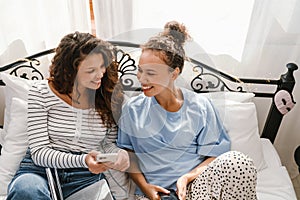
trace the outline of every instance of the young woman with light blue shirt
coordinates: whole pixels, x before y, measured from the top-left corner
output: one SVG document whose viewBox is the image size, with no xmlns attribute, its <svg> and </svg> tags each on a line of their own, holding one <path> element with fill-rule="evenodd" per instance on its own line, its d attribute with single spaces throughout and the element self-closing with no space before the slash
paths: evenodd
<svg viewBox="0 0 300 200">
<path fill-rule="evenodd" d="M 143 91 L 140 95 L 132 98 L 124 105 L 119 124 L 117 143 L 119 147 L 126 149 L 130 152 L 131 164 L 129 171 L 130 176 L 137 185 L 136 194 L 136 199 L 145 199 L 158 200 L 164 195 L 172 195 L 176 199 L 256 199 L 256 170 L 251 159 L 239 152 L 230 151 L 230 139 L 224 127 L 216 110 L 210 100 L 189 90 L 175 86 L 175 81 L 182 71 L 185 59 L 184 43 L 189 36 L 184 25 L 174 21 L 167 23 L 163 32 L 156 36 L 149 39 L 147 43 L 142 46 L 142 53 L 140 58 L 137 76 Z"/>
</svg>

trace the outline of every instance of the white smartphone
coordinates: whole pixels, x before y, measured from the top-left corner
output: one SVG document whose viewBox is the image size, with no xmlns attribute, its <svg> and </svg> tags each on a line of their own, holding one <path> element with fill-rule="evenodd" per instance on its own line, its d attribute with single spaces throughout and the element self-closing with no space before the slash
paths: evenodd
<svg viewBox="0 0 300 200">
<path fill-rule="evenodd" d="M 115 162 L 117 159 L 118 153 L 99 153 L 96 157 L 96 161 L 99 162 Z"/>
</svg>

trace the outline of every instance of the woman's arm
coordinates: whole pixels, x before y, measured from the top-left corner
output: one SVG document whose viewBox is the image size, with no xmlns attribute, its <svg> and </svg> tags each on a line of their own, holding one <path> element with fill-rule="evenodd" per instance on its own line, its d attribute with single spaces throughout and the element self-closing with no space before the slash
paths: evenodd
<svg viewBox="0 0 300 200">
<path fill-rule="evenodd" d="M 116 142 L 118 133 L 117 132 L 117 126 L 108 129 L 105 139 L 102 142 L 102 151 L 105 153 L 118 153 L 117 161 L 114 163 L 106 163 L 106 165 L 110 168 L 122 171 L 124 171 L 129 168 L 130 162 L 129 156 L 127 152 L 127 151 L 124 150 L 118 147 L 117 148 Z"/>
<path fill-rule="evenodd" d="M 138 159 L 133 151 L 128 151 L 130 159 L 130 167 L 128 168 L 128 172 L 133 181 L 138 185 L 140 189 L 145 188 L 147 185 L 148 184 L 138 165 Z"/>
<path fill-rule="evenodd" d="M 180 200 L 181 199 L 185 199 L 186 193 L 187 185 L 200 175 L 207 167 L 209 163 L 211 163 L 214 159 L 215 161 L 215 157 L 209 157 L 191 171 L 187 173 L 180 177 L 177 181 L 177 194 Z"/>
<path fill-rule="evenodd" d="M 158 192 L 160 192 L 168 194 L 170 192 L 166 189 L 156 185 L 152 185 L 147 182 L 145 178 L 138 165 L 138 159 L 133 151 L 129 151 L 130 162 L 130 166 L 128 170 L 129 174 L 131 178 L 137 185 L 142 191 L 146 196 L 152 200 L 160 200 L 160 195 L 159 197 Z"/>
<path fill-rule="evenodd" d="M 207 167 L 208 164 L 212 162 L 212 161 L 216 159 L 215 157 L 210 157 L 205 160 L 199 165 L 196 167 L 191 171 L 190 172 L 183 175 L 178 179 L 176 184 L 177 188 L 177 194 L 180 200 L 183 199 L 185 199 L 186 193 L 187 185 L 200 175 Z"/>
<path fill-rule="evenodd" d="M 212 162 L 214 159 L 215 161 L 215 157 L 210 157 L 205 160 L 195 168 L 191 171 L 188 173 L 183 175 L 183 178 L 184 176 L 187 180 L 189 184 L 191 182 L 196 178 L 206 169 L 208 164 Z"/>
<path fill-rule="evenodd" d="M 120 149 L 116 144 L 117 134 L 118 136 L 117 130 L 117 126 L 113 126 L 115 127 L 108 128 L 106 135 L 102 142 L 102 150 L 105 153 L 117 153 Z"/>
</svg>

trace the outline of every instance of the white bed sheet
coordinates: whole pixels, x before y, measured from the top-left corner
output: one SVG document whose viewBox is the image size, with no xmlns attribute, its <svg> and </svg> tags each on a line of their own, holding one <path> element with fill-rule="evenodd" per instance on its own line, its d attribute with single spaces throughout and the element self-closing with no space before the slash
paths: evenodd
<svg viewBox="0 0 300 200">
<path fill-rule="evenodd" d="M 280 159 L 274 147 L 268 139 L 261 138 L 261 143 L 262 143 L 265 160 L 268 166 L 267 168 L 258 172 L 258 176 L 257 189 L 258 200 L 297 200 L 297 198 L 291 180 L 287 171 L 285 167 L 281 165 Z"/>
<path fill-rule="evenodd" d="M 2 145 L 4 142 L 3 143 L 4 139 L 4 131 L 1 127 L 0 132 L 0 144 Z"/>
<path fill-rule="evenodd" d="M 4 130 L 2 129 L 0 129 L 0 144 L 2 144 L 4 139 L 3 140 L 4 136 Z M 0 195 L 0 200 L 5 200 L 6 198 L 6 196 L 4 196 Z"/>
<path fill-rule="evenodd" d="M 280 159 L 274 147 L 268 139 L 261 138 L 261 141 L 263 148 L 264 157 L 268 167 L 258 172 L 258 176 L 257 189 L 258 200 L 297 200 L 297 198 L 291 180 L 287 171 L 285 167 L 281 165 Z M 5 196 L 0 196 L 0 200 L 5 200 Z"/>
</svg>

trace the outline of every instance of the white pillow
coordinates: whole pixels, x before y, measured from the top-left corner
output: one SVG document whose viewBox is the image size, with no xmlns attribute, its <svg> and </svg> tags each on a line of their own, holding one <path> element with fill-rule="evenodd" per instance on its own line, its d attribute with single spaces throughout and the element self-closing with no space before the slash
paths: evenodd
<svg viewBox="0 0 300 200">
<path fill-rule="evenodd" d="M 257 169 L 259 171 L 267 167 L 264 157 L 258 128 L 258 122 L 257 118 L 256 107 L 254 103 L 252 102 L 254 95 L 253 93 L 226 92 L 225 92 L 215 92 L 217 93 L 202 94 L 205 96 L 212 100 L 212 101 L 219 113 L 225 127 L 231 139 L 231 150 L 236 150 L 241 152 L 247 155 L 252 158 Z"/>
<path fill-rule="evenodd" d="M 27 129 L 27 105 L 28 91 L 30 87 L 34 81 L 16 77 L 7 73 L 1 72 L 0 75 L 1 80 L 5 83 L 4 91 L 5 97 L 4 123 L 2 137 L 2 148 L 0 158 L 0 195 L 5 195 L 7 191 L 7 187 L 19 166 L 20 162 L 23 158 L 26 152 L 28 146 Z"/>
<path fill-rule="evenodd" d="M 28 80 L 16 77 L 3 72 L 1 72 L 0 75 L 1 80 L 5 83 L 4 91 L 5 97 L 5 102 L 4 121 L 3 132 L 1 135 L 2 140 L 1 142 L 2 148 L 0 158 L 0 195 L 5 195 L 6 193 L 7 186 L 18 168 L 20 162 L 24 156 L 28 146 L 27 131 L 27 105 L 28 91 L 33 81 L 28 81 Z"/>
<path fill-rule="evenodd" d="M 5 132 L 7 132 L 8 122 L 12 120 L 10 116 L 11 112 L 10 110 L 13 96 L 24 100 L 27 101 L 28 93 L 28 91 L 33 82 L 26 79 L 16 77 L 3 72 L 1 72 L 0 75 L 1 80 L 6 84 L 4 88 L 5 98 L 5 103 L 4 120 L 4 124 L 3 128 Z"/>
<path fill-rule="evenodd" d="M 0 195 L 6 195 L 7 187 L 19 166 L 19 165 L 25 154 L 28 146 L 28 138 L 26 130 L 27 130 L 27 102 L 19 98 L 13 97 L 10 103 L 10 117 L 12 120 L 8 123 L 7 132 L 4 132 L 4 141 L 2 147 L 0 158 Z"/>
<path fill-rule="evenodd" d="M 216 100 L 220 101 L 224 101 L 225 102 L 227 100 L 239 102 L 253 102 L 254 94 L 249 92 L 250 93 L 244 92 L 246 93 L 238 92 L 212 92 L 208 93 L 204 93 L 200 94 L 203 95 L 212 100 L 212 101 L 216 101 Z"/>
</svg>

